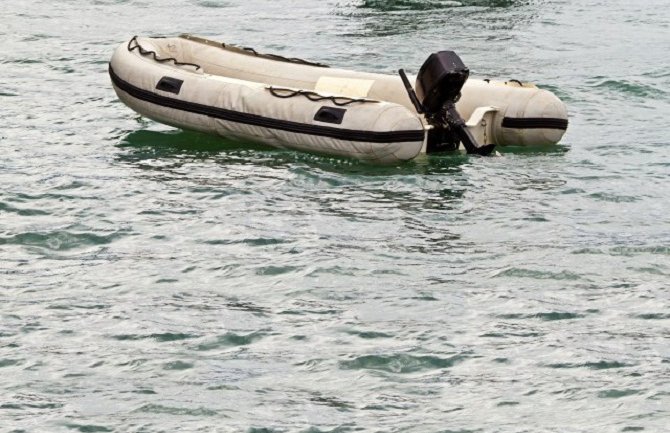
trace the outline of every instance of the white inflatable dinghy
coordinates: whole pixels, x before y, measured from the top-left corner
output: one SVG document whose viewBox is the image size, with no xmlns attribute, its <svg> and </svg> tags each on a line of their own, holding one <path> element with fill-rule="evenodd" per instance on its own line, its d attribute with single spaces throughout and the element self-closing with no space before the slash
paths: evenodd
<svg viewBox="0 0 670 433">
<path fill-rule="evenodd" d="M 180 128 L 265 143 L 273 146 L 327 154 L 352 157 L 371 162 L 388 163 L 413 159 L 420 154 L 456 149 L 461 145 L 470 153 L 485 155 L 491 153 L 495 145 L 545 145 L 558 143 L 568 126 L 566 106 L 551 92 L 515 80 L 506 82 L 468 79 L 469 71 L 454 52 L 444 51 L 432 54 L 420 69 L 416 79 L 416 92 L 401 68 L 398 76 L 334 69 L 321 64 L 269 54 L 188 35 L 169 38 L 134 37 L 116 49 L 109 65 L 109 74 L 118 97 L 133 110 L 153 120 Z"/>
</svg>

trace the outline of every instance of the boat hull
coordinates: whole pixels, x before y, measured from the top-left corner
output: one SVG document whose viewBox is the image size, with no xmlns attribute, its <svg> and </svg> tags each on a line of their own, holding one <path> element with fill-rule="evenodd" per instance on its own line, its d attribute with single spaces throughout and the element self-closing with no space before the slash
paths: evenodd
<svg viewBox="0 0 670 433">
<path fill-rule="evenodd" d="M 412 105 L 399 77 L 337 69 L 279 59 L 189 36 L 175 38 L 134 38 L 116 49 L 110 62 L 109 71 L 114 88 L 121 101 L 138 113 L 159 122 L 177 127 L 232 138 L 255 141 L 278 147 L 349 157 L 377 163 L 390 163 L 409 160 L 426 151 L 427 132 L 430 128 L 425 119 Z M 551 93 L 532 86 L 469 79 L 456 108 L 483 141 L 500 145 L 544 145 L 558 143 L 567 126 L 567 113 L 562 102 Z"/>
</svg>

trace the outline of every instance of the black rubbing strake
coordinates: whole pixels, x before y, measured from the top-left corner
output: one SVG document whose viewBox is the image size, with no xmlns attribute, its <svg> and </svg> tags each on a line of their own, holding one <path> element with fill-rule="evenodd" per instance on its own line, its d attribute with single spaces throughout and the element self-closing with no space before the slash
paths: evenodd
<svg viewBox="0 0 670 433">
<path fill-rule="evenodd" d="M 552 129 L 567 130 L 569 120 L 560 118 L 516 118 L 504 117 L 502 123 L 502 127 L 506 128 L 523 129 Z"/>
<path fill-rule="evenodd" d="M 189 40 L 194 41 L 208 45 L 220 47 L 224 49 L 232 49 L 239 50 L 244 53 L 258 57 L 278 61 L 298 64 L 323 68 L 329 68 L 329 66 L 321 63 L 304 60 L 299 58 L 285 57 L 277 54 L 261 53 L 250 47 L 242 47 L 232 44 L 227 44 L 222 42 L 218 42 L 187 34 L 183 34 L 179 37 Z"/>
</svg>

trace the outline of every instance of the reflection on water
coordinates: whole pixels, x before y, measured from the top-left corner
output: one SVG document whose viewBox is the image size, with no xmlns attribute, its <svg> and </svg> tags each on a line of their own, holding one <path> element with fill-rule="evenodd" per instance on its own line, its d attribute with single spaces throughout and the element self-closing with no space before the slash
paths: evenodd
<svg viewBox="0 0 670 433">
<path fill-rule="evenodd" d="M 279 204 L 279 196 L 297 193 L 296 201 L 303 204 L 297 208 L 292 201 L 284 201 L 283 217 L 306 220 L 313 227 L 321 227 L 323 223 L 312 220 L 312 215 L 384 225 L 401 215 L 431 212 L 437 214 L 457 210 L 462 204 L 466 190 L 475 188 L 463 173 L 463 167 L 471 164 L 472 159 L 462 153 L 424 156 L 416 161 L 390 166 L 373 166 L 350 158 L 336 158 L 273 148 L 249 143 L 235 142 L 194 132 L 139 130 L 125 135 L 118 146 L 117 160 L 132 169 L 136 177 L 156 182 L 157 187 L 184 190 L 210 197 L 223 197 L 227 195 L 244 194 L 244 184 L 268 192 L 267 200 L 268 212 L 274 212 Z M 411 241 L 403 246 L 402 251 L 420 252 L 449 250 L 460 236 L 450 232 L 448 225 L 441 227 L 439 237 L 432 232 L 436 228 L 411 217 L 404 224 L 411 235 Z M 438 177 L 446 176 L 450 182 L 438 181 Z M 393 227 L 391 234 L 399 228 Z"/>
<path fill-rule="evenodd" d="M 462 0 L 458 1 L 454 0 L 430 1 L 412 0 L 363 0 L 361 4 L 357 6 L 360 8 L 368 8 L 383 11 L 412 10 L 432 10 L 445 9 L 459 7 L 469 7 L 474 6 L 491 8 L 502 7 L 509 7 L 516 6 L 520 4 L 527 4 L 527 2 L 523 2 L 516 0 Z"/>
<path fill-rule="evenodd" d="M 447 153 L 440 155 L 422 156 L 416 160 L 389 166 L 377 166 L 350 158 L 329 156 L 279 149 L 253 142 L 229 140 L 221 137 L 191 131 L 175 130 L 161 131 L 141 129 L 126 134 L 120 140 L 116 157 L 119 161 L 145 169 L 150 168 L 163 171 L 180 168 L 186 164 L 202 161 L 213 160 L 222 166 L 241 165 L 251 165 L 277 168 L 282 167 L 292 167 L 297 170 L 318 169 L 334 173 L 343 173 L 365 177 L 376 176 L 442 174 L 455 174 L 459 172 L 459 167 L 468 161 L 468 157 L 461 152 Z"/>
<path fill-rule="evenodd" d="M 364 178 L 392 176 L 439 175 L 459 176 L 463 165 L 480 158 L 466 155 L 463 151 L 447 152 L 440 154 L 422 155 L 412 161 L 386 166 L 371 165 L 351 158 L 327 156 L 275 148 L 254 142 L 233 140 L 192 131 L 174 130 L 161 131 L 144 129 L 140 129 L 128 133 L 120 138 L 116 157 L 119 161 L 144 169 L 152 169 L 164 172 L 179 169 L 188 164 L 206 161 L 214 161 L 221 166 L 250 165 L 277 168 L 281 167 L 290 168 L 297 172 L 307 172 L 314 169 Z M 564 145 L 538 147 L 510 146 L 496 148 L 502 156 L 515 154 L 524 155 L 564 154 L 570 149 Z"/>
<path fill-rule="evenodd" d="M 176 129 L 167 131 L 160 131 L 144 129 L 140 129 L 131 132 L 124 136 L 119 144 L 120 147 L 124 147 L 143 148 L 147 147 L 156 148 L 166 152 L 184 150 L 195 152 L 204 152 L 211 153 L 220 151 L 225 149 L 229 150 L 255 148 L 262 149 L 267 147 L 257 143 L 231 140 L 222 137 L 190 131 L 180 130 Z"/>
<path fill-rule="evenodd" d="M 570 149 L 569 145 L 564 143 L 560 143 L 556 145 L 534 146 L 497 146 L 496 151 L 503 155 L 510 154 L 538 155 L 545 154 L 566 154 Z"/>
<path fill-rule="evenodd" d="M 187 163 L 221 158 L 226 157 L 232 162 L 245 160 L 255 152 L 262 152 L 272 148 L 258 143 L 232 140 L 217 136 L 190 131 L 178 130 L 158 131 L 154 130 L 140 129 L 129 133 L 122 137 L 118 145 L 119 152 L 115 155 L 118 160 L 127 163 L 145 166 L 148 164 L 157 169 L 165 169 L 168 161 L 172 164 L 168 167 L 179 167 Z"/>
<path fill-rule="evenodd" d="M 670 253 L 667 119 L 670 114 L 667 0 L 390 1 L 145 0 L 51 1 L 4 0 L 1 31 L 6 60 L 2 65 L 3 125 L 0 129 L 0 403 L 0 431 L 158 432 L 163 431 L 317 432 L 385 431 L 392 432 L 602 432 L 667 431 L 670 403 L 667 390 Z M 571 126 L 564 145 L 545 149 L 501 148 L 502 158 L 478 158 L 458 153 L 424 156 L 408 164 L 379 168 L 352 160 L 284 150 L 171 129 L 151 121 L 142 122 L 115 97 L 105 65 L 114 48 L 128 37 L 129 28 L 144 34 L 193 33 L 352 69 L 396 72 L 399 67 L 418 68 L 431 51 L 454 48 L 475 74 L 547 83 L 570 104 Z"/>
<path fill-rule="evenodd" d="M 519 25 L 531 23 L 538 13 L 539 4 L 510 0 L 430 1 L 409 0 L 365 0 L 361 3 L 338 9 L 336 14 L 353 18 L 360 23 L 358 30 L 350 31 L 344 36 L 355 37 L 380 37 L 404 34 L 408 32 L 414 33 L 419 31 L 426 32 L 421 36 L 440 41 L 445 38 L 453 43 L 454 39 L 467 38 L 483 39 L 483 32 L 486 40 L 507 39 L 512 36 L 506 33 Z M 473 29 L 466 34 L 455 33 L 463 27 Z"/>
</svg>

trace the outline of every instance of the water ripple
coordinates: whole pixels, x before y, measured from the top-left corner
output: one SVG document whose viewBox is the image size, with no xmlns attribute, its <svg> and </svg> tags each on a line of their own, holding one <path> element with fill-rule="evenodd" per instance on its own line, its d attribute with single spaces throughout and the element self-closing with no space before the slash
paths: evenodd
<svg viewBox="0 0 670 433">
<path fill-rule="evenodd" d="M 667 0 L 641 2 L 578 0 L 344 0 L 279 2 L 226 0 L 160 1 L 101 0 L 56 2 L 4 0 L 1 29 L 3 125 L 0 131 L 0 356 L 0 431 L 196 431 L 349 432 L 666 431 L 669 415 L 668 290 L 670 239 L 667 120 L 670 116 Z M 503 148 L 497 158 L 476 158 L 460 153 L 426 156 L 410 163 L 378 168 L 352 159 L 319 156 L 177 130 L 136 115 L 120 102 L 110 86 L 106 64 L 116 46 L 129 37 L 128 29 L 158 36 L 187 32 L 280 54 L 317 60 L 339 67 L 396 74 L 400 66 L 415 73 L 431 51 L 457 50 L 475 76 L 533 81 L 559 95 L 568 105 L 571 124 L 560 147 Z"/>
<path fill-rule="evenodd" d="M 367 355 L 344 361 L 340 361 L 339 365 L 341 369 L 350 370 L 376 370 L 402 374 L 411 373 L 427 370 L 449 368 L 466 359 L 466 357 L 460 355 L 456 355 L 448 358 L 443 358 L 435 356 L 416 356 L 404 354 L 397 354 L 395 355 Z"/>
<path fill-rule="evenodd" d="M 88 246 L 106 245 L 123 236 L 124 234 L 120 232 L 113 233 L 106 235 L 101 235 L 89 232 L 74 232 L 63 230 L 43 232 L 29 232 L 13 235 L 0 237 L 0 245 L 17 245 L 44 248 L 44 249 L 56 251 L 65 251 Z"/>
</svg>

